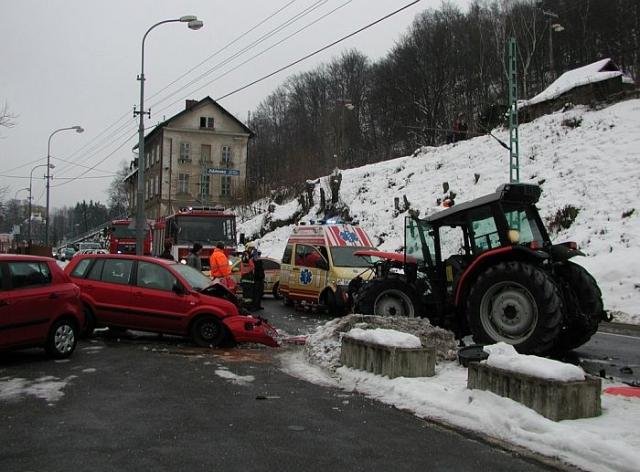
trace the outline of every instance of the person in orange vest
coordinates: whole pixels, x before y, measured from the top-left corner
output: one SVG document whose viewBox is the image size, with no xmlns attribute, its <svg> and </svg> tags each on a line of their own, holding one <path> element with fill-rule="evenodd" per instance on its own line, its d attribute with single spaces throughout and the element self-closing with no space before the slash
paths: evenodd
<svg viewBox="0 0 640 472">
<path fill-rule="evenodd" d="M 227 277 L 229 277 L 231 273 L 231 267 L 224 251 L 224 245 L 222 242 L 218 242 L 209 260 L 210 264 L 210 275 L 213 281 L 216 282 L 221 283 L 226 286 Z"/>
</svg>

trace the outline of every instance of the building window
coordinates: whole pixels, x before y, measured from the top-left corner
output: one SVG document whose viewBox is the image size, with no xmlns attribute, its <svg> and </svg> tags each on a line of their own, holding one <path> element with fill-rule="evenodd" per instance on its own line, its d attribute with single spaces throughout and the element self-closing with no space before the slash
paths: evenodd
<svg viewBox="0 0 640 472">
<path fill-rule="evenodd" d="M 200 128 L 206 128 L 213 129 L 214 127 L 214 118 L 212 117 L 200 117 Z"/>
<path fill-rule="evenodd" d="M 191 159 L 190 154 L 191 146 L 190 148 L 190 143 L 186 142 L 181 142 L 180 145 L 180 162 L 189 162 Z"/>
<path fill-rule="evenodd" d="M 200 190 L 201 200 L 207 200 L 210 192 L 210 176 L 206 174 L 202 174 L 201 176 L 200 185 Z"/>
<path fill-rule="evenodd" d="M 211 163 L 211 145 L 203 144 L 201 146 L 201 162 L 204 163 Z"/>
<path fill-rule="evenodd" d="M 178 179 L 178 193 L 190 193 L 188 192 L 189 184 L 189 174 L 179 174 Z"/>
<path fill-rule="evenodd" d="M 231 196 L 231 177 L 229 176 L 221 176 L 221 191 L 220 195 L 224 197 L 228 197 Z"/>
<path fill-rule="evenodd" d="M 222 146 L 221 161 L 222 165 L 227 165 L 227 166 L 231 164 L 232 155 L 230 146 Z"/>
</svg>

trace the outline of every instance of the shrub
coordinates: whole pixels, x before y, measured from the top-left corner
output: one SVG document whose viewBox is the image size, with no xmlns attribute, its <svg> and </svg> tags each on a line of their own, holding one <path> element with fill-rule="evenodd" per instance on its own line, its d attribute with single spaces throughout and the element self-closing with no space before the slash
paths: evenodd
<svg viewBox="0 0 640 472">
<path fill-rule="evenodd" d="M 579 213 L 580 209 L 572 205 L 566 205 L 566 206 L 558 210 L 553 217 L 549 219 L 548 226 L 550 232 L 558 232 L 563 229 L 569 229 L 577 217 Z"/>
</svg>

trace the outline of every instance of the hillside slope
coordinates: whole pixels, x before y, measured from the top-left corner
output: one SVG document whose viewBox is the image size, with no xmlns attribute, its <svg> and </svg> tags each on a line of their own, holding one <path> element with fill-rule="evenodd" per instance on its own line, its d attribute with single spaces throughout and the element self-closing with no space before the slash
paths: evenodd
<svg viewBox="0 0 640 472">
<path fill-rule="evenodd" d="M 543 191 L 538 207 L 544 219 L 552 220 L 559 210 L 570 205 L 580 210 L 569 229 L 562 229 L 551 237 L 556 241 L 576 241 L 587 257 L 575 258 L 595 276 L 602 288 L 606 308 L 615 312 L 617 321 L 640 322 L 640 100 L 635 99 L 615 104 L 599 110 L 578 107 L 542 117 L 520 127 L 520 181 L 541 184 Z M 435 201 L 443 196 L 443 182 L 448 182 L 450 189 L 456 193 L 456 202 L 460 203 L 491 192 L 509 179 L 509 153 L 489 136 L 481 136 L 470 140 L 439 147 L 422 148 L 416 155 L 343 171 L 340 200 L 350 208 L 350 213 L 384 250 L 398 250 L 402 248 L 404 213 L 394 213 L 394 197 L 405 198 L 424 215 L 443 209 Z M 241 224 L 239 230 L 249 235 L 258 233 L 266 221 L 284 222 L 300 209 L 299 203 L 295 200 L 277 207 L 274 212 L 261 214 Z M 261 236 L 262 253 L 279 259 L 291 229 L 289 224 Z M 315 189 L 315 203 L 319 200 L 320 185 L 330 195 L 327 178 L 323 177 Z M 493 133 L 504 142 L 508 142 L 508 131 L 497 130 Z M 317 219 L 317 206 L 311 209 L 302 219 Z M 477 183 L 474 174 L 480 175 Z"/>
</svg>

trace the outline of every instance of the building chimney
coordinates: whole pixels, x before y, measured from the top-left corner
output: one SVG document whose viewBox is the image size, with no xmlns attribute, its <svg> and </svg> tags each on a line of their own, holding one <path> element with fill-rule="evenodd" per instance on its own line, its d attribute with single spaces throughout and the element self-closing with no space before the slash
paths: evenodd
<svg viewBox="0 0 640 472">
<path fill-rule="evenodd" d="M 187 110 L 198 104 L 198 100 L 186 99 L 185 109 L 187 109 Z"/>
</svg>

